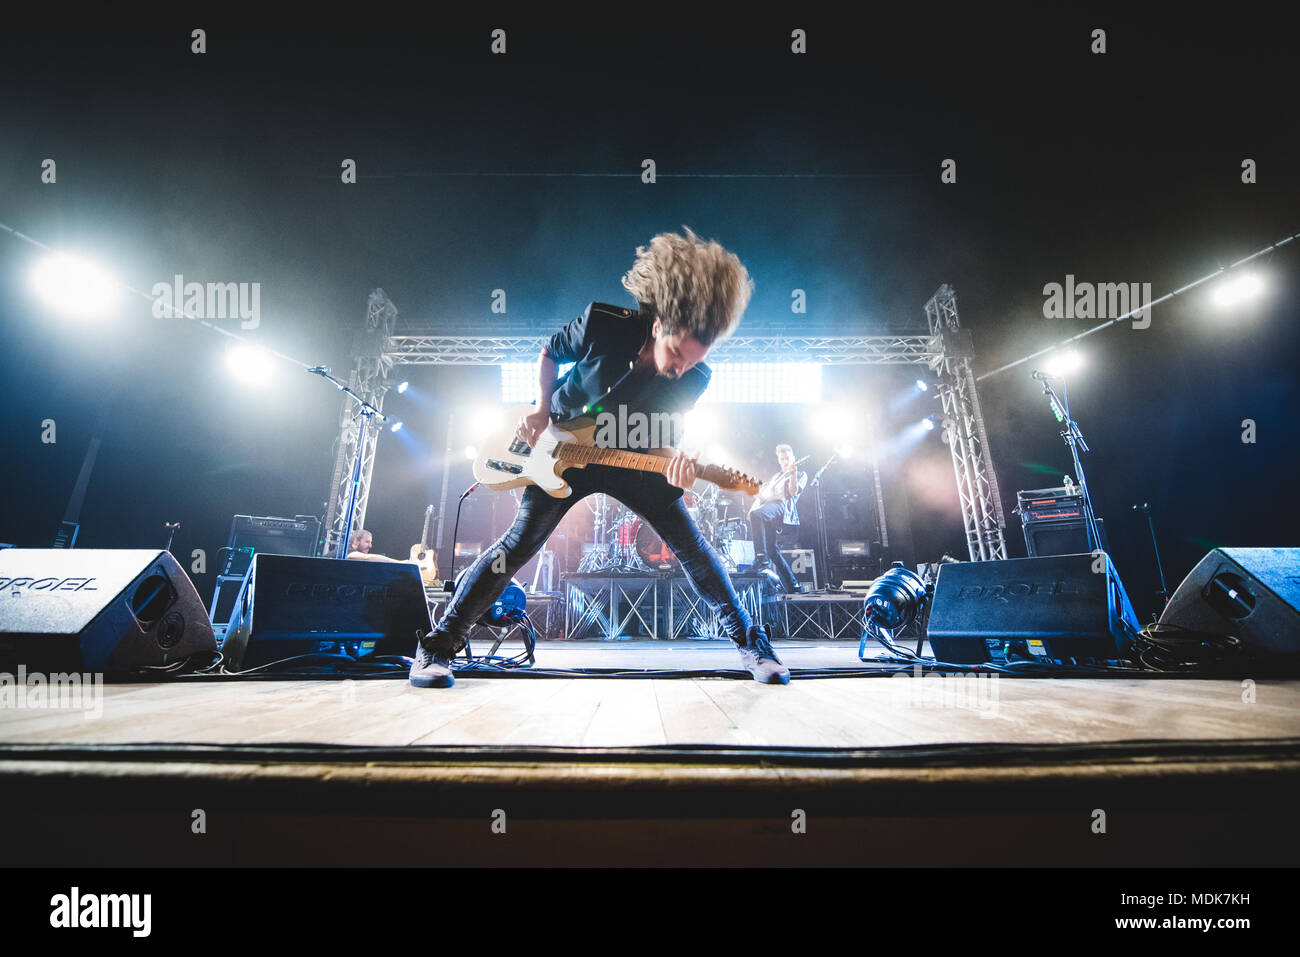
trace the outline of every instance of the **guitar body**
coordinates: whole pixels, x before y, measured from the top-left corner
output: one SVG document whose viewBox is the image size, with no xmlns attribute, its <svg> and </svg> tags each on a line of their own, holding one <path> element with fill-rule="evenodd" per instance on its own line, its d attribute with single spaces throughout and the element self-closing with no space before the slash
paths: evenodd
<svg viewBox="0 0 1300 957">
<path fill-rule="evenodd" d="M 596 448 L 595 441 L 597 424 L 589 419 L 578 419 L 562 424 L 550 423 L 531 449 L 515 435 L 519 420 L 534 410 L 524 404 L 507 410 L 502 428 L 484 440 L 474 461 L 473 474 L 479 483 L 497 491 L 535 484 L 553 497 L 562 498 L 572 495 L 572 488 L 561 474 L 571 468 L 581 468 L 588 464 L 600 464 L 635 470 L 665 472 L 676 452 L 672 449 L 652 449 L 641 452 Z M 756 479 L 735 470 L 707 464 L 697 464 L 697 476 L 722 488 L 756 494 L 759 484 Z"/>
<path fill-rule="evenodd" d="M 410 560 L 419 566 L 421 578 L 425 585 L 432 585 L 438 582 L 438 568 L 435 553 L 430 543 L 432 518 L 434 509 L 433 504 L 427 507 L 421 542 L 410 547 Z"/>
<path fill-rule="evenodd" d="M 494 490 L 503 490 L 529 485 L 537 485 L 553 497 L 564 498 L 572 494 L 572 488 L 560 475 L 566 469 L 586 467 L 581 463 L 563 462 L 552 454 L 560 442 L 573 442 L 586 445 L 593 444 L 596 427 L 595 421 L 582 419 L 560 425 L 552 423 L 539 437 L 531 451 L 515 432 L 519 420 L 533 411 L 533 407 L 525 405 L 511 408 L 505 413 L 501 429 L 482 443 L 473 465 L 473 475 L 478 482 Z"/>
</svg>

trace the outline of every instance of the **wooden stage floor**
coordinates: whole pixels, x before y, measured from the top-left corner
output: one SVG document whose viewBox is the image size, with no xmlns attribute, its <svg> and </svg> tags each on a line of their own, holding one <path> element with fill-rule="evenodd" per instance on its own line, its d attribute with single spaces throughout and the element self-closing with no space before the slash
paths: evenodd
<svg viewBox="0 0 1300 957">
<path fill-rule="evenodd" d="M 305 743 L 351 746 L 547 746 L 602 748 L 678 745 L 863 748 L 987 742 L 1054 744 L 1148 740 L 1250 740 L 1290 738 L 1300 735 L 1300 681 L 1258 681 L 1145 678 L 1040 679 L 994 676 L 978 678 L 847 677 L 794 679 L 788 686 L 763 686 L 745 677 L 646 678 L 462 676 L 452 689 L 414 689 L 404 680 L 233 680 L 103 685 L 102 713 L 32 708 L 0 708 L 0 745 L 190 743 L 262 745 Z M 553 669 L 589 667 L 736 669 L 739 663 L 728 642 L 677 642 L 549 643 L 538 646 L 538 665 Z M 777 642 L 777 650 L 791 668 L 857 666 L 856 643 Z"/>
</svg>

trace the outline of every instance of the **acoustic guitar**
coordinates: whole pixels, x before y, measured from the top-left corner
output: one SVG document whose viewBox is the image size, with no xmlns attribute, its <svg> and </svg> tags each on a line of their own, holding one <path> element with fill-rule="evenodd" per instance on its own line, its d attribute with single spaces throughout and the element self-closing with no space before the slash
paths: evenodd
<svg viewBox="0 0 1300 957">
<path fill-rule="evenodd" d="M 435 555 L 431 542 L 431 532 L 434 507 L 431 503 L 426 510 L 421 541 L 410 548 L 410 560 L 419 565 L 422 580 L 427 585 L 432 585 L 438 583 L 438 569 Z"/>
</svg>

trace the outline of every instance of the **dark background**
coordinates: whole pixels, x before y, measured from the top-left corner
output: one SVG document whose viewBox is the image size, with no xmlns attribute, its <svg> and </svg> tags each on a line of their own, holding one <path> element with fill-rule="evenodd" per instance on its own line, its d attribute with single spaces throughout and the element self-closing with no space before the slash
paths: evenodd
<svg viewBox="0 0 1300 957">
<path fill-rule="evenodd" d="M 952 285 L 982 373 L 1096 323 L 1042 318 L 1043 286 L 1052 281 L 1149 282 L 1158 296 L 1300 230 L 1292 36 L 1282 15 L 1252 7 L 1248 22 L 1205 20 L 1177 7 L 1143 13 L 1069 6 L 974 13 L 765 14 L 712 22 L 693 9 L 654 6 L 569 21 L 523 15 L 414 21 L 371 7 L 350 20 L 176 19 L 9 23 L 0 41 L 0 221 L 49 245 L 88 253 L 142 290 L 179 272 L 189 280 L 262 283 L 262 325 L 249 336 L 305 361 L 347 369 L 350 339 L 372 288 L 383 287 L 409 330 L 492 330 L 491 289 L 507 290 L 510 321 L 548 332 L 595 300 L 631 304 L 618 282 L 639 243 L 684 224 L 736 251 L 758 283 L 746 322 L 836 333 L 923 328 L 922 305 L 942 282 Z M 81 517 L 84 547 L 160 547 L 163 521 L 182 521 L 173 551 L 208 550 L 208 574 L 194 577 L 205 599 L 232 514 L 324 514 L 339 404 L 326 384 L 286 364 L 270 389 L 242 390 L 226 374 L 223 338 L 187 322 L 152 319 L 146 300 L 129 301 L 117 319 L 85 325 L 46 314 L 25 285 L 40 250 L 0 232 L 0 373 L 5 399 L 0 541 L 49 547 L 96 425 L 104 440 Z M 1088 367 L 1070 382 L 1073 409 L 1094 449 L 1085 464 L 1121 572 L 1140 611 L 1153 609 L 1154 571 L 1147 529 L 1130 505 L 1152 503 L 1171 589 L 1213 545 L 1297 545 L 1295 384 L 1298 244 L 1264 259 L 1270 289 L 1256 303 L 1223 312 L 1197 290 L 1156 308 L 1145 332 L 1123 324 L 1082 341 Z M 413 444 L 382 440 L 367 521 L 380 552 L 405 554 L 440 486 L 446 408 L 479 389 L 492 399 L 494 370 L 413 369 L 408 377 L 439 399 L 422 408 L 393 395 L 386 408 L 405 419 Z M 1018 489 L 1055 485 L 1071 467 L 1057 426 L 1024 365 L 979 384 L 1007 513 Z M 886 476 L 887 506 L 906 527 L 898 556 L 910 562 L 966 553 L 949 458 L 936 433 Z M 768 474 L 775 441 L 807 434 L 806 411 L 733 407 L 738 465 Z M 859 367 L 839 381 L 850 398 L 883 407 L 911 377 L 904 370 Z M 837 489 L 866 488 L 863 468 L 839 469 Z M 509 54 L 489 55 L 489 31 L 508 30 Z M 808 30 L 809 54 L 789 54 L 789 31 Z M 189 53 L 192 27 L 208 29 L 208 53 Z M 807 290 L 809 314 L 790 315 L 791 289 Z M 359 183 L 339 184 L 342 158 L 358 161 Z M 1092 28 L 1108 30 L 1108 54 L 1089 53 Z M 43 158 L 58 160 L 58 184 L 39 182 Z M 1017 519 L 1007 514 L 1012 555 L 1024 554 Z M 940 184 L 940 162 L 957 159 L 958 183 Z M 1240 184 L 1243 158 L 1258 162 L 1258 184 Z M 642 158 L 657 160 L 658 183 L 640 183 Z M 57 421 L 57 444 L 41 444 L 41 420 Z M 454 492 L 470 481 L 462 454 L 451 481 Z M 1257 422 L 1257 443 L 1240 441 L 1245 418 Z M 829 448 L 795 439 L 796 448 L 823 456 Z"/>
</svg>

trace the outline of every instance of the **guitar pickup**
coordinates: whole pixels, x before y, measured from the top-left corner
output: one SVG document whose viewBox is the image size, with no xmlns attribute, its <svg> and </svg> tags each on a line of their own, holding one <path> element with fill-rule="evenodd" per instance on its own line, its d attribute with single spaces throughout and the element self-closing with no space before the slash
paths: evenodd
<svg viewBox="0 0 1300 957">
<path fill-rule="evenodd" d="M 523 470 L 521 466 L 515 464 L 493 459 L 488 459 L 485 464 L 488 468 L 516 475 L 521 474 Z"/>
<path fill-rule="evenodd" d="M 507 450 L 512 454 L 527 457 L 532 451 L 531 447 L 523 440 L 519 438 L 515 438 Z"/>
</svg>

